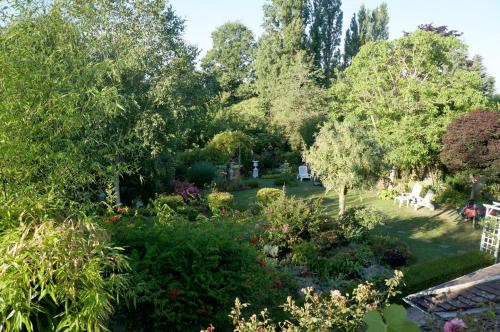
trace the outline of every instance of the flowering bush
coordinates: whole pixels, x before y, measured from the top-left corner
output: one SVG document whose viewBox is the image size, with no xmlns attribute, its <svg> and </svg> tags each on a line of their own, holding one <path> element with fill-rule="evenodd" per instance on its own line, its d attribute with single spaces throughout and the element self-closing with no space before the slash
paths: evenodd
<svg viewBox="0 0 500 332">
<path fill-rule="evenodd" d="M 175 180 L 171 182 L 174 189 L 175 194 L 180 195 L 186 203 L 187 202 L 200 197 L 200 190 L 193 183 L 178 181 L 179 180 Z"/>
<path fill-rule="evenodd" d="M 467 327 L 465 323 L 462 319 L 456 318 L 446 322 L 443 327 L 444 332 L 455 332 L 466 331 Z"/>
<path fill-rule="evenodd" d="M 237 298 L 230 315 L 236 332 L 265 332 L 278 331 L 289 332 L 312 331 L 320 332 L 341 331 L 357 331 L 364 327 L 363 319 L 367 312 L 380 309 L 387 305 L 390 298 L 398 294 L 396 290 L 404 275 L 399 271 L 395 271 L 394 277 L 386 280 L 386 291 L 376 290 L 372 284 L 367 282 L 359 285 L 353 290 L 352 295 L 344 294 L 337 290 L 333 290 L 326 296 L 314 292 L 312 287 L 301 289 L 304 296 L 304 303 L 300 306 L 289 296 L 283 307 L 284 311 L 289 313 L 292 319 L 276 324 L 272 322 L 266 309 L 262 310 L 259 315 L 254 314 L 247 318 L 243 317 L 242 310 L 250 305 L 243 303 Z"/>
<path fill-rule="evenodd" d="M 266 232 L 269 240 L 274 244 L 283 247 L 289 247 L 296 243 L 302 239 L 307 239 L 312 235 L 316 234 L 319 230 L 319 226 L 325 221 L 322 205 L 322 199 L 305 200 L 297 199 L 293 197 L 289 198 L 281 196 L 266 207 L 263 212 L 269 223 L 269 227 Z"/>
</svg>

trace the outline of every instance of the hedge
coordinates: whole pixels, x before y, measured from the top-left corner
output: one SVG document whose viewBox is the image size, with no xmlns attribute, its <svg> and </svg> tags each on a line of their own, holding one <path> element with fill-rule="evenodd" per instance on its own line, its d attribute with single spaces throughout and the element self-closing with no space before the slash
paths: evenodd
<svg viewBox="0 0 500 332">
<path fill-rule="evenodd" d="M 452 256 L 445 256 L 424 262 L 414 264 L 403 270 L 404 274 L 404 281 L 405 285 L 402 291 L 403 296 L 419 292 L 470 273 L 490 265 L 494 262 L 492 257 L 484 253 L 477 251 L 474 251 Z"/>
</svg>

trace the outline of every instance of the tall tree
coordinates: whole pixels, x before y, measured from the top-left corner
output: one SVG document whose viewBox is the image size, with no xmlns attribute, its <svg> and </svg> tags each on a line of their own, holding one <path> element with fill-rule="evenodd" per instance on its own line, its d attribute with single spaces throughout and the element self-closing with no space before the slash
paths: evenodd
<svg viewBox="0 0 500 332">
<path fill-rule="evenodd" d="M 342 29 L 343 13 L 341 9 L 341 0 L 312 0 L 311 7 L 311 21 L 309 33 L 312 53 L 314 57 L 315 64 L 318 68 L 322 68 L 323 75 L 327 82 L 333 76 L 333 71 L 340 63 L 340 52 L 339 48 L 341 37 Z"/>
<path fill-rule="evenodd" d="M 387 150 L 386 161 L 401 170 L 418 170 L 439 166 L 438 156 L 442 146 L 441 138 L 448 123 L 456 116 L 476 107 L 481 107 L 487 101 L 482 90 L 482 81 L 478 72 L 466 67 L 467 47 L 457 37 L 444 37 L 435 33 L 418 30 L 407 36 L 390 42 L 380 41 L 363 46 L 351 65 L 345 70 L 342 77 L 333 87 L 334 97 L 333 109 L 341 116 L 353 116 L 375 129 L 378 140 Z M 425 52 L 418 52 L 414 50 L 428 50 Z"/>
<path fill-rule="evenodd" d="M 221 86 L 223 92 L 228 95 L 225 99 L 234 102 L 249 96 L 249 85 L 254 77 L 254 72 L 253 68 L 254 62 L 256 44 L 253 32 L 247 27 L 239 22 L 227 22 L 212 32 L 212 47 L 202 60 L 202 67 L 208 72 L 216 77 Z"/>
<path fill-rule="evenodd" d="M 354 57 L 358 53 L 361 44 L 360 40 L 359 29 L 357 21 L 356 12 L 352 17 L 349 28 L 347 29 L 345 37 L 344 46 L 343 65 L 345 66 L 349 65 Z"/>
<path fill-rule="evenodd" d="M 96 0 L 85 2 L 73 0 L 61 0 L 50 2 L 40 9 L 35 1 L 16 1 L 14 10 L 20 13 L 0 33 L 0 63 L 2 68 L 8 68 L 9 72 L 0 78 L 2 88 L 0 102 L 1 131 L 7 138 L 0 148 L 8 150 L 19 157 L 1 165 L 5 169 L 13 170 L 26 168 L 25 175 L 34 175 L 24 181 L 12 179 L 8 183 L 21 186 L 26 183 L 53 186 L 59 191 L 74 192 L 83 188 L 95 187 L 114 178 L 119 196 L 119 179 L 125 174 L 149 175 L 146 165 L 155 174 L 167 168 L 165 162 L 176 144 L 177 118 L 203 102 L 198 97 L 199 78 L 195 71 L 194 59 L 198 53 L 181 39 L 183 23 L 163 0 L 141 2 Z M 21 135 L 16 133 L 17 128 L 31 128 Z M 19 86 L 31 92 L 20 94 Z"/>
<path fill-rule="evenodd" d="M 260 99 L 265 110 L 267 110 L 275 124 L 283 129 L 292 148 L 299 150 L 308 145 L 308 137 L 314 134 L 317 124 L 321 122 L 325 114 L 324 95 L 317 83 L 319 79 L 319 73 L 314 64 L 310 51 L 306 30 L 309 18 L 308 4 L 307 0 L 270 0 L 264 7 L 264 27 L 265 31 L 259 42 L 256 63 L 257 80 L 256 84 Z"/>
<path fill-rule="evenodd" d="M 314 140 L 314 136 L 318 129 L 318 125 L 322 123 L 326 115 L 326 97 L 324 89 L 317 85 L 317 75 L 310 66 L 307 66 L 300 62 L 296 62 L 291 65 L 282 76 L 280 84 L 276 87 L 275 98 L 271 103 L 270 114 L 272 119 L 275 124 L 282 128 L 285 135 L 291 148 L 296 151 L 301 151 L 311 145 Z"/>
<path fill-rule="evenodd" d="M 369 31 L 371 37 L 371 41 L 383 40 L 387 40 L 389 37 L 389 32 L 388 28 L 389 18 L 387 5 L 385 2 L 371 11 Z"/>
<path fill-rule="evenodd" d="M 473 56 L 473 57 L 469 63 L 471 69 L 477 71 L 481 77 L 482 81 L 482 88 L 485 95 L 490 99 L 492 99 L 495 93 L 495 80 L 493 76 L 488 75 L 487 70 L 483 63 L 483 59 L 481 55 L 477 54 Z"/>
<path fill-rule="evenodd" d="M 311 60 L 308 53 L 308 47 L 306 29 L 308 22 L 309 14 L 307 0 L 270 0 L 263 5 L 264 13 L 264 24 L 263 22 L 264 33 L 259 41 L 256 60 L 256 72 L 257 78 L 256 85 L 259 95 L 267 107 L 269 107 L 270 102 L 274 97 L 276 87 L 280 85 L 281 77 L 293 63 L 302 63 L 309 64 Z"/>
<path fill-rule="evenodd" d="M 359 50 L 362 46 L 371 41 L 386 40 L 389 38 L 389 32 L 388 28 L 389 18 L 387 6 L 385 2 L 372 10 L 368 9 L 363 5 L 360 8 L 357 14 L 354 14 L 351 20 L 350 26 L 346 32 L 344 47 L 343 65 L 348 66 Z"/>
</svg>

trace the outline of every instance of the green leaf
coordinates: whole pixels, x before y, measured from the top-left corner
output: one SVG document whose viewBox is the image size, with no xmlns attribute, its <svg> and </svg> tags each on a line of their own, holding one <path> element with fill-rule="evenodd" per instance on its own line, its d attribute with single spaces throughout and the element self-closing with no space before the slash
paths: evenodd
<svg viewBox="0 0 500 332">
<path fill-rule="evenodd" d="M 387 332 L 403 332 L 401 331 L 408 332 L 420 332 L 420 329 L 416 323 L 409 321 L 402 321 L 404 322 L 399 322 L 390 324 L 387 328 Z"/>
<path fill-rule="evenodd" d="M 365 315 L 363 319 L 366 324 L 367 324 L 368 328 L 367 327 L 367 332 L 379 332 L 388 330 L 379 312 L 375 311 L 370 311 L 365 314 Z"/>
<path fill-rule="evenodd" d="M 390 325 L 394 323 L 398 323 L 406 321 L 406 311 L 404 307 L 400 305 L 390 305 L 384 309 L 384 318 L 388 325 Z"/>
</svg>

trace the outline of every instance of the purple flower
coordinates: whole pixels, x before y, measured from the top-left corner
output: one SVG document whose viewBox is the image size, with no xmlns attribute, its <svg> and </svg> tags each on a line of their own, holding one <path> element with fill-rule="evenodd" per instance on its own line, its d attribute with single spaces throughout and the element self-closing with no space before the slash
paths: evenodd
<svg viewBox="0 0 500 332">
<path fill-rule="evenodd" d="M 464 331 L 467 327 L 462 319 L 456 318 L 450 321 L 447 321 L 444 325 L 443 330 L 444 328 L 444 332 L 456 332 L 461 330 L 463 329 Z"/>
<path fill-rule="evenodd" d="M 176 194 L 181 196 L 185 202 L 188 202 L 189 200 L 198 198 L 200 194 L 200 190 L 192 183 L 186 182 L 182 182 L 177 180 L 173 180 L 175 181 L 172 181 L 172 185 Z"/>
</svg>

